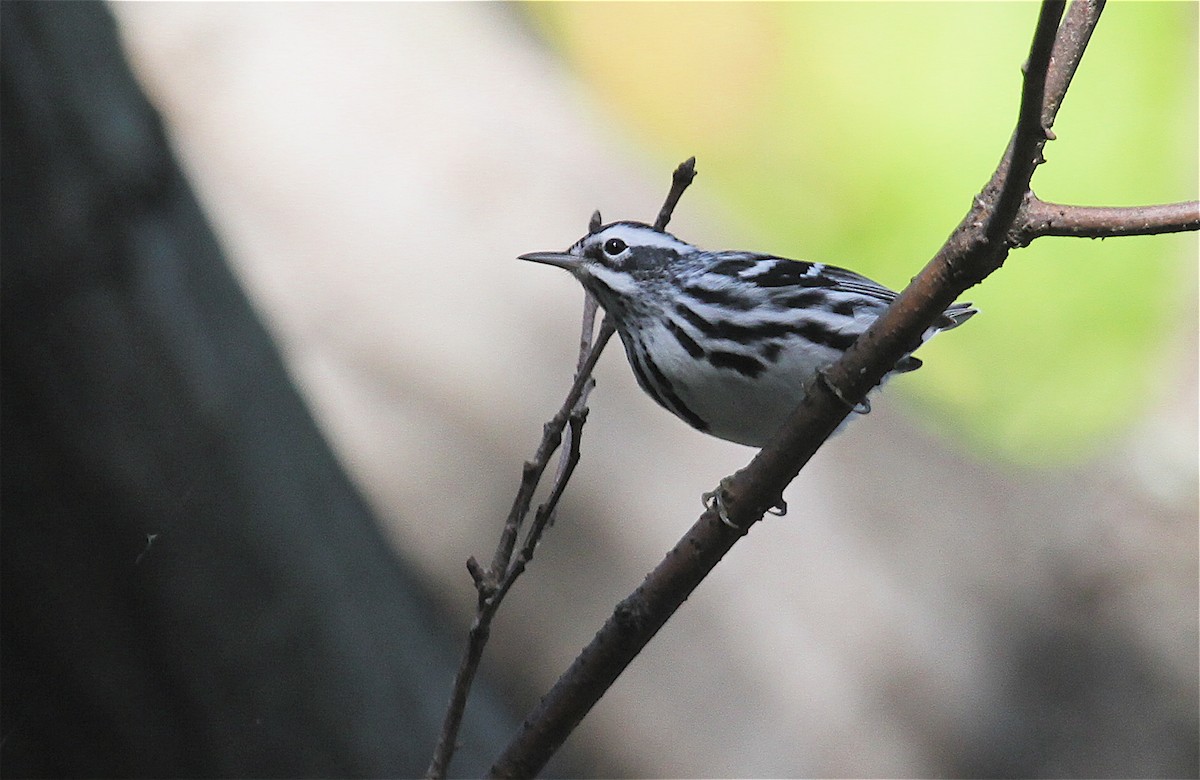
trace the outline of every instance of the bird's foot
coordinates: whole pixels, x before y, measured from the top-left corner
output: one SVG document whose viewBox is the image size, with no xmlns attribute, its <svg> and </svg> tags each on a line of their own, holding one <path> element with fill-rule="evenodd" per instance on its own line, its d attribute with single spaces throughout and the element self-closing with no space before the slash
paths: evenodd
<svg viewBox="0 0 1200 780">
<path fill-rule="evenodd" d="M 715 508 L 721 522 L 732 529 L 739 531 L 744 531 L 744 528 L 732 522 L 728 515 L 724 500 L 724 495 L 726 491 L 729 477 L 724 477 L 715 490 L 706 492 L 702 494 L 702 503 L 706 509 L 710 509 Z"/>
<path fill-rule="evenodd" d="M 870 413 L 871 409 L 869 401 L 865 398 L 857 403 L 852 402 L 844 396 L 840 389 L 829 379 L 824 369 L 820 369 L 819 374 L 821 382 L 841 401 L 855 413 L 864 415 Z"/>
<path fill-rule="evenodd" d="M 746 528 L 735 523 L 729 517 L 724 498 L 730 477 L 722 479 L 716 489 L 702 494 L 702 502 L 706 509 L 715 508 L 722 523 L 734 530 L 745 532 Z M 766 511 L 776 516 L 785 516 L 788 510 L 787 503 L 780 497 L 777 502 Z"/>
</svg>

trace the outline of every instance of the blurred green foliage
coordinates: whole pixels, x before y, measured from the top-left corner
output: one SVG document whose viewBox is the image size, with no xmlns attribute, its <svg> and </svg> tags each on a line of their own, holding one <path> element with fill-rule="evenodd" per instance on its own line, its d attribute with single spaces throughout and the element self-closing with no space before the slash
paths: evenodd
<svg viewBox="0 0 1200 780">
<path fill-rule="evenodd" d="M 599 116 L 625 127 L 662 161 L 663 175 L 690 153 L 697 155 L 701 185 L 722 197 L 738 231 L 723 248 L 754 249 L 848 266 L 898 288 L 917 272 L 957 223 L 1001 156 L 1016 117 L 1021 73 L 1039 6 L 1031 3 L 597 3 L 531 4 L 525 10 L 600 102 Z M 1177 364 L 1195 327 L 1197 236 L 1186 234 L 1093 241 L 1049 237 L 1011 255 L 1004 268 L 966 295 L 984 312 L 967 326 L 923 347 L 924 369 L 889 386 L 889 395 L 904 395 L 939 429 L 981 455 L 1027 464 L 1060 463 L 1092 453 L 1156 400 L 1164 384 L 1182 376 Z M 1137 205 L 1197 198 L 1197 7 L 1194 3 L 1109 3 L 1060 114 L 1034 189 L 1044 200 L 1089 205 Z"/>
</svg>

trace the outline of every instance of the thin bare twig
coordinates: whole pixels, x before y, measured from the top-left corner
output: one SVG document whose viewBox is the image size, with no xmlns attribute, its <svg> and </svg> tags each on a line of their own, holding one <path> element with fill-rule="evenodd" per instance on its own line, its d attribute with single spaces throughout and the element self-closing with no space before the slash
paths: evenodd
<svg viewBox="0 0 1200 780">
<path fill-rule="evenodd" d="M 726 514 L 741 530 L 731 530 L 718 518 L 716 508 L 709 508 L 631 595 L 619 603 L 598 633 L 539 703 L 490 770 L 492 777 L 534 777 L 600 697 L 723 556 L 779 498 L 782 491 L 851 409 L 848 400 L 862 399 L 896 363 L 923 332 L 963 291 L 1001 266 L 1010 248 L 1010 233 L 1022 209 L 1044 143 L 1054 135 L 1049 130 L 1102 9 L 1103 2 L 1078 0 L 1060 26 L 1065 4 L 1059 0 L 1047 0 L 1042 5 L 1027 64 L 1017 127 L 1001 163 L 965 218 L 931 262 L 847 354 L 809 384 L 804 400 L 772 441 L 749 464 L 726 482 Z"/>
<path fill-rule="evenodd" d="M 501 538 L 488 573 L 493 588 L 497 586 L 507 570 L 521 525 L 528 514 L 535 491 L 554 451 L 560 446 L 563 432 L 580 398 L 588 391 L 591 380 L 590 372 L 577 371 L 574 381 L 565 401 L 553 418 L 544 426 L 542 439 L 532 461 L 527 461 L 523 468 L 521 484 L 503 528 Z M 585 352 L 581 349 L 579 366 L 594 365 L 599 356 L 599 351 L 594 349 Z M 595 314 L 595 306 L 585 303 L 585 329 Z M 480 598 L 485 600 L 490 594 L 481 589 Z"/>
<path fill-rule="evenodd" d="M 1048 129 L 1053 127 L 1058 111 L 1077 70 L 1080 62 L 1105 6 L 1107 0 L 1090 0 L 1086 2 L 1072 2 L 1058 31 L 1051 54 L 1051 65 L 1046 78 L 1042 120 L 1042 125 Z M 1048 140 L 1055 140 L 1051 133 Z"/>
<path fill-rule="evenodd" d="M 653 225 L 656 230 L 664 230 L 669 222 L 680 197 L 696 177 L 695 160 L 694 155 L 679 165 L 673 173 L 672 185 L 665 201 Z"/>
<path fill-rule="evenodd" d="M 560 409 L 543 428 L 543 436 L 533 459 L 524 463 L 520 485 L 504 525 L 490 566 L 486 571 L 473 556 L 467 560 L 467 567 L 478 593 L 477 611 L 468 634 L 468 641 L 456 675 L 441 732 L 426 774 L 427 778 L 445 778 L 456 747 L 457 738 L 470 690 L 490 634 L 490 625 L 504 598 L 530 562 L 544 532 L 552 523 L 559 503 L 579 461 L 582 432 L 588 413 L 587 400 L 595 384 L 592 374 L 599 357 L 615 331 L 612 320 L 605 315 L 597 331 L 595 321 L 599 307 L 594 297 L 585 291 L 578 356 L 574 381 Z M 677 167 L 672 184 L 655 224 L 660 230 L 668 223 L 679 199 L 696 175 L 694 156 Z M 554 453 L 563 443 L 564 435 L 567 445 L 562 447 L 548 497 L 538 508 L 515 559 L 513 554 L 518 536 L 531 507 L 533 497 Z M 595 233 L 603 223 L 600 213 L 596 210 L 589 219 L 589 232 Z"/>
<path fill-rule="evenodd" d="M 457 745 L 457 738 L 472 684 L 490 634 L 490 625 L 504 598 L 532 555 L 532 551 L 553 514 L 553 503 L 544 513 L 540 511 L 526 540 L 519 567 L 511 567 L 513 551 L 520 528 L 528 514 L 533 497 L 542 476 L 568 425 L 572 428 L 569 460 L 578 461 L 578 444 L 583 422 L 586 416 L 586 397 L 593 384 L 592 371 L 612 333 L 611 325 L 605 320 L 593 344 L 591 339 L 597 308 L 594 300 L 589 295 L 585 300 L 579 358 L 573 383 L 560 409 L 543 428 L 543 437 L 532 460 L 524 463 L 520 486 L 505 523 L 490 569 L 484 570 L 472 556 L 466 564 L 478 593 L 477 611 L 468 634 L 468 640 L 453 684 L 451 698 L 426 776 L 430 778 L 444 778 Z M 559 467 L 552 496 L 560 496 L 574 468 L 574 463 Z"/>
<path fill-rule="evenodd" d="M 567 426 L 564 432 L 567 445 L 561 449 L 558 467 L 547 500 L 539 506 L 520 550 L 515 559 L 511 560 L 492 598 L 496 608 L 531 559 L 544 531 L 553 521 L 558 504 L 580 458 L 580 446 L 583 426 L 587 416 L 587 397 L 594 385 L 591 375 L 599 356 L 616 330 L 607 316 L 602 322 L 593 345 L 587 337 L 581 340 L 581 351 L 586 348 L 586 356 L 579 365 L 578 375 L 589 377 L 566 420 Z M 594 317 L 595 307 L 594 303 L 589 307 L 585 303 L 585 322 L 588 316 L 587 309 Z"/>
<path fill-rule="evenodd" d="M 1048 203 L 1030 195 L 1026 200 L 1017 229 L 1012 238 L 1013 245 L 1022 246 L 1041 236 L 1063 236 L 1097 238 L 1174 233 L 1200 230 L 1200 202 L 1195 201 L 1151 206 L 1127 207 L 1089 207 Z"/>
</svg>

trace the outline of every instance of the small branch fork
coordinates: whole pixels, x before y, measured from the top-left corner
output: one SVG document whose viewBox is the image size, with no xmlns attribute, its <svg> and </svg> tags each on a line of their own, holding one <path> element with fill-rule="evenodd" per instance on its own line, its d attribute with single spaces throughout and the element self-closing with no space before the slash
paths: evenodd
<svg viewBox="0 0 1200 780">
<path fill-rule="evenodd" d="M 545 529 L 552 523 L 557 505 L 579 461 L 582 429 L 588 413 L 587 398 L 594 385 L 592 372 L 614 329 L 606 318 L 593 337 L 597 304 L 589 294 L 585 296 L 579 356 L 573 383 L 561 407 L 543 428 L 543 437 L 532 460 L 525 462 L 518 491 L 504 525 L 491 565 L 485 570 L 472 555 L 466 564 L 478 594 L 477 611 L 468 635 L 468 641 L 456 675 L 442 730 L 426 775 L 430 778 L 444 778 L 457 745 L 457 738 L 470 690 L 490 634 L 490 625 L 504 598 L 528 564 Z M 555 451 L 559 449 L 565 436 L 566 444 L 562 449 L 548 498 L 539 506 L 520 550 L 514 559 L 514 552 L 521 527 L 528 516 L 537 487 Z"/>
<path fill-rule="evenodd" d="M 722 523 L 715 506 L 709 508 L 632 594 L 619 603 L 599 632 L 534 709 L 490 770 L 491 777 L 531 777 L 536 775 L 589 710 L 722 557 L 777 502 L 784 489 L 838 425 L 895 364 L 920 335 L 959 295 L 1000 267 L 1011 249 L 1048 235 L 1103 237 L 1197 230 L 1200 225 L 1200 203 L 1114 209 L 1059 205 L 1041 202 L 1031 193 L 1030 182 L 1046 142 L 1053 139 L 1052 124 L 1104 6 L 1103 0 L 1075 0 L 1064 20 L 1065 0 L 1043 0 L 1026 66 L 1017 126 L 996 171 L 975 200 L 971 209 L 935 256 L 886 311 L 841 358 L 809 383 L 804 400 L 768 445 L 746 467 L 722 482 L 722 502 L 735 530 Z"/>
<path fill-rule="evenodd" d="M 466 564 L 478 594 L 477 610 L 453 685 L 451 698 L 435 750 L 426 774 L 426 778 L 444 778 L 457 745 L 457 738 L 470 690 L 490 634 L 490 625 L 504 598 L 530 561 L 544 532 L 553 522 L 557 506 L 580 459 L 580 441 L 588 412 L 587 399 L 595 384 L 592 373 L 600 355 L 616 330 L 607 315 L 596 330 L 597 300 L 585 291 L 578 359 L 573 383 L 561 407 L 543 428 L 543 436 L 532 460 L 524 463 L 521 481 L 489 567 L 485 569 L 472 555 Z M 678 200 L 695 177 L 695 160 L 693 156 L 676 168 L 668 195 L 654 223 L 655 229 L 662 230 L 668 224 Z M 521 528 L 529 514 L 534 495 L 554 453 L 562 447 L 548 497 L 539 505 L 519 551 L 514 554 Z M 602 223 L 598 210 L 590 217 L 589 232 L 596 232 Z"/>
</svg>

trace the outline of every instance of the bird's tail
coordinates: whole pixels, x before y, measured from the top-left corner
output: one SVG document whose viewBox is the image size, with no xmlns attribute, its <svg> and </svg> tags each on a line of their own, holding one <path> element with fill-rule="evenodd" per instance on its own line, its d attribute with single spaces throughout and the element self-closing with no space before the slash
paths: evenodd
<svg viewBox="0 0 1200 780">
<path fill-rule="evenodd" d="M 942 318 L 937 322 L 937 330 L 949 330 L 962 324 L 968 320 L 978 312 L 970 302 L 954 303 L 945 311 Z"/>
</svg>

